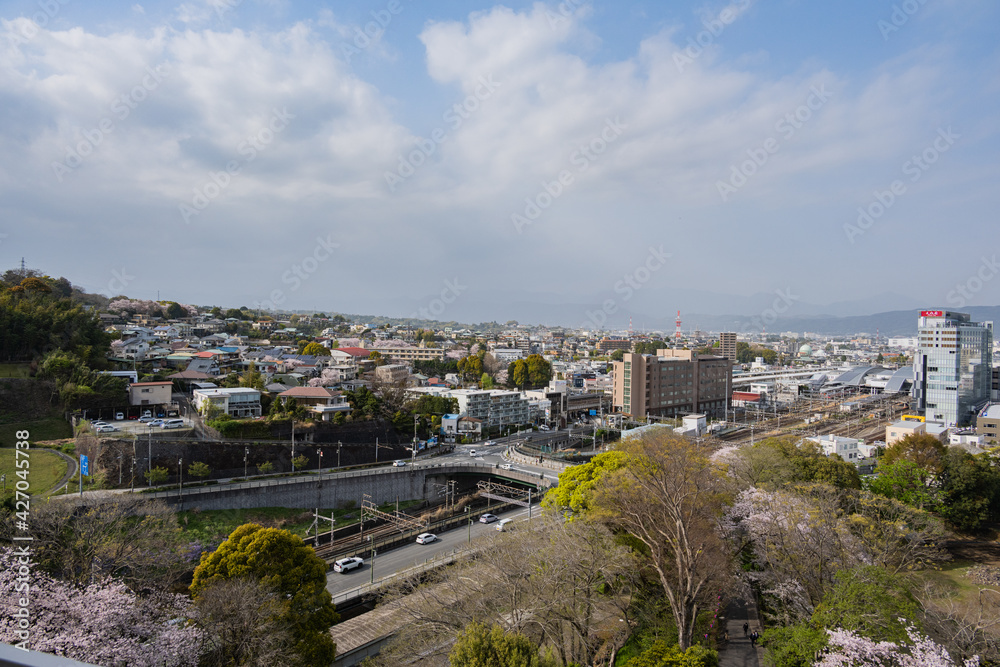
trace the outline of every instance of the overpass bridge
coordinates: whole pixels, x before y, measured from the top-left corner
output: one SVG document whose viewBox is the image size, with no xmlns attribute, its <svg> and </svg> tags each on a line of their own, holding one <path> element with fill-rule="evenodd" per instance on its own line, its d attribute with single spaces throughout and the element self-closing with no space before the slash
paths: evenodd
<svg viewBox="0 0 1000 667">
<path fill-rule="evenodd" d="M 505 470 L 494 464 L 453 461 L 339 472 L 328 472 L 217 485 L 168 490 L 144 494 L 148 497 L 162 500 L 180 510 L 251 509 L 276 506 L 307 509 L 319 507 L 343 507 L 351 503 L 359 507 L 365 495 L 377 505 L 404 499 L 436 499 L 441 486 L 452 480 L 456 481 L 459 492 L 475 488 L 477 482 L 489 478 L 531 487 L 542 493 L 553 484 L 544 474 L 517 470 Z"/>
</svg>

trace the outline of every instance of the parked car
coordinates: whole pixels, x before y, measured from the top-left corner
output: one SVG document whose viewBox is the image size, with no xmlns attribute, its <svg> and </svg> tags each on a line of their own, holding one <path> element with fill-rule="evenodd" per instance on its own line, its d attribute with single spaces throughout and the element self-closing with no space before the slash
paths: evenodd
<svg viewBox="0 0 1000 667">
<path fill-rule="evenodd" d="M 514 520 L 507 517 L 507 519 L 503 519 L 499 521 L 496 527 L 497 531 L 503 532 L 508 525 Z"/>
<path fill-rule="evenodd" d="M 546 425 L 541 425 L 538 427 L 540 431 L 548 431 L 551 429 Z"/>
<path fill-rule="evenodd" d="M 351 570 L 359 568 L 363 566 L 364 560 L 360 557 L 348 557 L 335 561 L 333 568 L 335 572 L 345 573 Z"/>
<path fill-rule="evenodd" d="M 161 427 L 164 429 L 181 428 L 185 425 L 182 419 L 167 419 L 162 422 Z"/>
<path fill-rule="evenodd" d="M 91 424 L 94 428 L 101 426 L 107 425 L 107 422 L 101 421 L 102 420 L 98 420 L 96 421 L 92 421 Z"/>
<path fill-rule="evenodd" d="M 404 460 L 395 460 L 393 463 L 393 467 L 402 467 L 407 465 L 406 461 Z"/>
<path fill-rule="evenodd" d="M 151 417 L 153 416 L 151 411 L 149 410 L 145 410 L 142 415 L 144 417 Z"/>
<path fill-rule="evenodd" d="M 148 421 L 148 426 L 153 427 L 162 426 L 164 420 L 160 419 L 155 419 L 149 422 Z"/>
<path fill-rule="evenodd" d="M 153 417 L 148 415 L 144 415 L 137 420 L 141 423 L 151 423 L 155 420 L 154 419 Z"/>
<path fill-rule="evenodd" d="M 472 449 L 469 451 L 469 455 L 472 456 L 476 456 L 477 454 L 476 450 L 474 449 Z"/>
<path fill-rule="evenodd" d="M 115 420 L 124 420 L 124 413 L 118 411 L 115 415 Z"/>
<path fill-rule="evenodd" d="M 501 469 L 506 470 L 512 470 L 513 468 L 512 464 L 506 463 L 500 466 Z"/>
<path fill-rule="evenodd" d="M 437 540 L 437 536 L 433 534 L 428 533 L 424 533 L 417 536 L 416 543 L 421 544 L 428 544 Z"/>
<path fill-rule="evenodd" d="M 493 514 L 487 513 L 482 515 L 479 519 L 480 523 L 488 524 L 496 521 L 500 518 Z"/>
<path fill-rule="evenodd" d="M 99 433 L 110 432 L 114 432 L 119 430 L 112 425 L 108 424 L 103 424 L 96 427 L 96 431 Z"/>
<path fill-rule="evenodd" d="M 493 441 L 489 440 L 487 440 L 484 444 L 485 447 L 489 447 L 495 444 Z"/>
</svg>

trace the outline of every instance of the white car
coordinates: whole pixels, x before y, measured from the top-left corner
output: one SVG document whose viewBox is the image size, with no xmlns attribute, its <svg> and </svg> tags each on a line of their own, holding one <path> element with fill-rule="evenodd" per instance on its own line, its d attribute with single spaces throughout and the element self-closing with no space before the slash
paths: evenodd
<svg viewBox="0 0 1000 667">
<path fill-rule="evenodd" d="M 496 521 L 500 518 L 495 515 L 488 513 L 481 515 L 479 522 L 481 523 L 488 524 Z"/>
<path fill-rule="evenodd" d="M 407 465 L 406 461 L 404 460 L 395 460 L 393 463 L 393 467 L 403 467 Z"/>
<path fill-rule="evenodd" d="M 348 557 L 336 561 L 332 569 L 336 572 L 345 573 L 349 571 L 363 566 L 364 560 L 359 557 Z"/>
<path fill-rule="evenodd" d="M 472 456 L 477 456 L 477 453 L 475 449 L 473 449 L 469 451 L 469 455 Z"/>
<path fill-rule="evenodd" d="M 499 521 L 496 527 L 496 531 L 503 532 L 507 525 L 514 521 L 508 517 L 507 519 L 503 519 Z"/>
<path fill-rule="evenodd" d="M 110 424 L 103 424 L 96 427 L 96 431 L 99 433 L 110 432 L 114 432 L 119 430 Z"/>
<path fill-rule="evenodd" d="M 416 543 L 421 544 L 428 544 L 437 540 L 437 536 L 433 534 L 428 533 L 424 533 L 417 536 Z"/>
<path fill-rule="evenodd" d="M 149 415 L 144 415 L 137 420 L 139 421 L 137 422 L 146 424 L 154 421 L 153 417 Z"/>
<path fill-rule="evenodd" d="M 512 470 L 513 468 L 512 464 L 506 463 L 501 465 L 500 464 L 500 468 L 504 470 Z"/>
</svg>

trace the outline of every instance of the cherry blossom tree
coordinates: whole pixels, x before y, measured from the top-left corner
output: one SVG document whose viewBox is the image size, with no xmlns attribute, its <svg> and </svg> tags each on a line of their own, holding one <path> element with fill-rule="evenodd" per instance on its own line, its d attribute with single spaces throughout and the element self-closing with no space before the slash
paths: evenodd
<svg viewBox="0 0 1000 667">
<path fill-rule="evenodd" d="M 831 650 L 817 663 L 815 667 L 955 667 L 959 665 L 966 667 L 977 667 L 980 663 L 978 656 L 973 656 L 961 662 L 956 662 L 944 647 L 918 632 L 911 626 L 906 629 L 911 643 L 877 642 L 849 631 L 841 630 L 828 630 Z"/>
<path fill-rule="evenodd" d="M 26 590 L 0 598 L 0 642 L 16 644 L 24 640 L 15 612 L 19 609 L 19 596 L 26 596 L 29 601 L 29 632 L 27 648 L 99 665 L 158 666 L 197 666 L 201 640 L 201 632 L 187 621 L 191 604 L 182 596 L 166 594 L 142 599 L 121 582 L 109 580 L 78 588 L 44 574 L 36 564 L 26 566 L 19 562 L 12 549 L 2 549 L 0 553 L 0 590 L 15 591 L 22 576 L 27 584 Z M 22 567 L 30 570 L 25 576 Z"/>
</svg>

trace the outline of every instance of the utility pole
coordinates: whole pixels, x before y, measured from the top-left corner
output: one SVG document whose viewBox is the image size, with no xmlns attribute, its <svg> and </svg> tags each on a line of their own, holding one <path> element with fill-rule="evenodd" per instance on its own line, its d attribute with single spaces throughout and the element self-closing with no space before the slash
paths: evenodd
<svg viewBox="0 0 1000 667">
<path fill-rule="evenodd" d="M 294 419 L 292 417 L 291 424 L 292 429 L 291 433 L 292 457 L 291 455 L 292 463 L 292 470 L 294 473 L 295 447 Z"/>
<path fill-rule="evenodd" d="M 179 488 L 179 506 L 182 510 L 182 504 L 183 500 L 182 496 L 183 488 L 183 458 L 178 459 Z"/>
<path fill-rule="evenodd" d="M 467 515 L 468 519 L 468 542 L 471 543 L 471 531 L 472 521 L 471 508 L 468 506 L 466 506 L 465 511 Z"/>
<path fill-rule="evenodd" d="M 122 482 L 122 458 L 123 458 L 121 454 L 118 455 L 119 465 L 119 486 L 121 486 Z"/>
<path fill-rule="evenodd" d="M 244 479 L 248 478 L 248 463 L 249 447 L 245 447 L 244 464 Z"/>
<path fill-rule="evenodd" d="M 337 463 L 338 470 L 341 466 L 341 460 L 340 456 L 342 444 L 339 440 L 338 442 L 338 448 L 337 452 L 338 456 Z"/>
<path fill-rule="evenodd" d="M 149 486 L 151 486 L 151 441 L 152 427 L 148 425 L 148 432 L 149 436 L 148 441 L 148 447 L 147 468 L 149 475 L 149 479 L 150 481 Z"/>
</svg>

